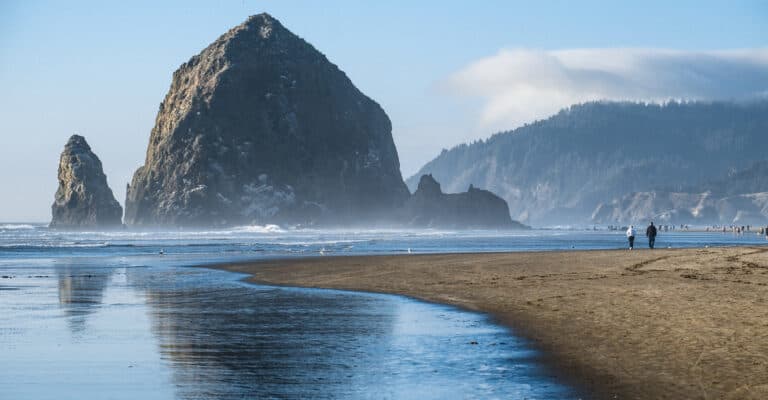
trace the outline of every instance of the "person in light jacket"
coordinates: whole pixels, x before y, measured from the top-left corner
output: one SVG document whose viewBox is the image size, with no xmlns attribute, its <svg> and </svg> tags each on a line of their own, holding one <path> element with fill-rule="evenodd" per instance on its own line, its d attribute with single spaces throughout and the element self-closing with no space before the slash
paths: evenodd
<svg viewBox="0 0 768 400">
<path fill-rule="evenodd" d="M 629 249 L 632 250 L 634 245 L 635 234 L 636 234 L 634 227 L 631 224 L 626 232 L 626 234 L 629 244 Z"/>
</svg>

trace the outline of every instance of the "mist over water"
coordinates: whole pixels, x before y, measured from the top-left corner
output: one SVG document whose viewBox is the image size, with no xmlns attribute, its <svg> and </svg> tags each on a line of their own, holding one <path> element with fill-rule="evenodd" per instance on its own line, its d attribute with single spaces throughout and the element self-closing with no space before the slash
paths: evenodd
<svg viewBox="0 0 768 400">
<path fill-rule="evenodd" d="M 240 228 L 220 231 L 114 232 L 55 232 L 38 225 L 0 224 L 0 349 L 4 360 L 0 375 L 0 398 L 21 399 L 110 398 L 180 399 L 209 398 L 217 399 L 273 397 L 286 398 L 518 398 L 565 399 L 578 397 L 576 391 L 557 382 L 538 362 L 538 354 L 511 332 L 492 323 L 486 316 L 394 296 L 322 290 L 265 287 L 243 283 L 239 274 L 187 266 L 248 259 L 337 255 L 494 251 L 617 248 L 625 246 L 623 232 L 562 231 L 474 232 L 426 231 L 347 231 L 287 230 L 274 226 Z M 656 246 L 671 247 L 766 243 L 761 236 L 705 233 L 661 233 Z"/>
<path fill-rule="evenodd" d="M 276 225 L 239 227 L 225 230 L 194 231 L 186 230 L 168 230 L 146 231 L 121 230 L 106 232 L 71 232 L 51 230 L 40 224 L 0 224 L 0 254 L 4 259 L 10 256 L 39 258 L 48 255 L 56 256 L 117 255 L 125 257 L 151 257 L 147 260 L 154 265 L 187 261 L 195 265 L 242 259 L 329 255 L 360 255 L 418 253 L 519 251 L 582 249 L 613 249 L 626 247 L 624 231 L 568 229 L 494 231 L 408 230 L 338 230 L 284 229 Z M 717 246 L 766 243 L 765 238 L 753 232 L 735 236 L 731 232 L 659 232 L 657 247 L 666 248 Z M 641 248 L 646 242 L 642 236 L 637 242 Z M 162 251 L 165 257 L 155 257 Z"/>
</svg>

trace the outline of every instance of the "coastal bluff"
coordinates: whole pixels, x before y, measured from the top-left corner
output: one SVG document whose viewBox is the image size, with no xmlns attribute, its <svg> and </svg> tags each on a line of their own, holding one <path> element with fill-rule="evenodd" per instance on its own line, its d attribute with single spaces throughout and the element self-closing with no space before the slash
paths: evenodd
<svg viewBox="0 0 768 400">
<path fill-rule="evenodd" d="M 63 229 L 108 228 L 121 227 L 123 210 L 108 185 L 101 161 L 91 149 L 84 137 L 75 134 L 69 138 L 61 154 L 58 170 L 58 187 L 52 207 L 52 219 L 50 223 L 50 228 Z"/>
<path fill-rule="evenodd" d="M 151 133 L 144 164 L 135 173 L 126 194 L 126 224 L 134 226 L 204 226 L 208 227 L 271 223 L 309 226 L 320 224 L 327 226 L 362 225 L 386 219 L 410 197 L 400 172 L 398 155 L 392 137 L 390 120 L 379 104 L 360 92 L 342 71 L 311 45 L 285 28 L 278 20 L 267 14 L 258 14 L 227 32 L 174 72 L 170 89 L 160 107 Z"/>
<path fill-rule="evenodd" d="M 764 175 L 749 166 L 766 160 L 765 150 L 768 146 L 768 100 L 749 102 L 670 102 L 663 104 L 600 101 L 572 105 L 551 116 L 469 144 L 461 144 L 442 152 L 406 181 L 410 189 L 414 191 L 422 174 L 433 174 L 447 192 L 463 190 L 471 183 L 492 191 L 508 202 L 512 218 L 527 224 L 543 226 L 583 225 L 597 223 L 624 224 L 652 218 L 674 224 L 764 223 L 768 219 L 763 192 L 768 191 L 759 177 Z M 706 191 L 711 191 L 700 208 L 698 202 Z M 736 186 L 737 178 L 744 183 Z"/>
<path fill-rule="evenodd" d="M 612 224 L 646 220 L 654 220 L 664 223 L 672 223 L 679 221 L 700 225 L 768 224 L 768 159 L 755 163 L 744 169 L 731 171 L 717 178 L 698 185 L 692 185 L 675 190 L 659 190 L 631 193 L 597 205 L 592 215 L 592 222 Z"/>
</svg>

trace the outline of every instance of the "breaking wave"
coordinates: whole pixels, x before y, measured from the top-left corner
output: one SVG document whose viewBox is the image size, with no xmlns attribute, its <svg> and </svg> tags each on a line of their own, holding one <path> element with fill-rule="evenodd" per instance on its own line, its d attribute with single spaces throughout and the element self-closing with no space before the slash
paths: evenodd
<svg viewBox="0 0 768 400">
<path fill-rule="evenodd" d="M 39 226 L 37 226 L 29 224 L 19 224 L 7 223 L 5 224 L 0 224 L 0 230 L 33 230 L 39 228 Z"/>
</svg>

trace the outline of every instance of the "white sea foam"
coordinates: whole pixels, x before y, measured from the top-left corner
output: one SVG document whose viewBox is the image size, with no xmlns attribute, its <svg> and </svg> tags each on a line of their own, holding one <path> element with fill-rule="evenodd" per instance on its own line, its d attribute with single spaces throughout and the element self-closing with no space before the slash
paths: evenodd
<svg viewBox="0 0 768 400">
<path fill-rule="evenodd" d="M 327 240 L 317 239 L 319 240 L 307 240 L 285 241 L 272 242 L 268 244 L 287 246 L 301 246 L 324 245 L 337 245 L 342 244 L 361 243 L 370 241 L 372 239 L 349 239 Z"/>
<path fill-rule="evenodd" d="M 38 227 L 37 226 L 29 224 L 0 224 L 0 230 L 30 230 L 35 229 Z"/>
<path fill-rule="evenodd" d="M 108 247 L 109 243 L 91 243 L 69 242 L 46 242 L 37 241 L 33 242 L 0 243 L 0 248 L 8 249 L 21 248 L 38 248 L 42 249 L 47 248 L 99 248 Z"/>
<path fill-rule="evenodd" d="M 243 226 L 237 227 L 232 230 L 234 232 L 265 233 L 282 233 L 286 231 L 279 226 L 272 224 L 266 225 L 257 225 Z"/>
</svg>

